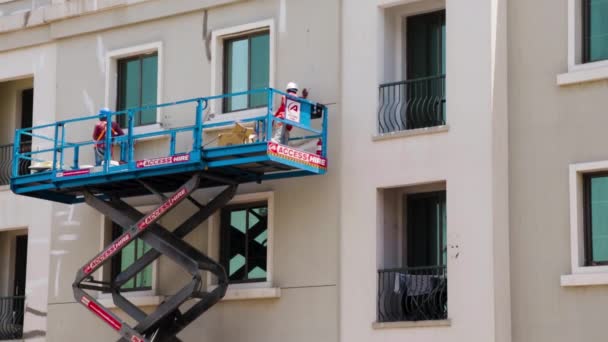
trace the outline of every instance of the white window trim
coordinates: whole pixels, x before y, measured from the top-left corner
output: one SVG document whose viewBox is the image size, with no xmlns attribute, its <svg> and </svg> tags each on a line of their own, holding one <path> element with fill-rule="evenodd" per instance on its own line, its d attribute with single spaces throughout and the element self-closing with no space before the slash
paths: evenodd
<svg viewBox="0 0 608 342">
<path fill-rule="evenodd" d="M 219 95 L 223 93 L 223 62 L 224 40 L 253 32 L 267 30 L 269 31 L 269 87 L 273 88 L 275 83 L 275 61 L 276 47 L 275 24 L 273 19 L 269 19 L 237 26 L 212 31 L 211 52 L 213 57 L 211 61 L 211 96 Z M 221 100 L 214 100 L 209 102 L 209 112 L 211 114 L 208 120 L 214 122 L 235 121 L 267 114 L 267 108 L 258 108 L 228 113 L 222 113 Z"/>
<path fill-rule="evenodd" d="M 116 111 L 118 73 L 117 66 L 117 61 L 120 59 L 147 53 L 156 52 L 158 57 L 157 70 L 157 103 L 162 103 L 163 87 L 163 45 L 161 41 L 124 48 L 106 52 L 105 60 L 106 60 L 105 100 L 104 101 L 105 107 Z M 157 108 L 156 112 L 156 123 L 148 125 L 134 127 L 134 134 L 142 134 L 154 132 L 162 130 L 162 108 Z M 124 127 L 125 131 L 128 131 L 128 128 Z M 159 136 L 159 138 L 164 138 L 164 136 Z"/>
<path fill-rule="evenodd" d="M 608 266 L 584 266 L 584 243 L 584 226 L 583 179 L 583 175 L 588 173 L 608 170 L 608 161 L 600 161 L 595 162 L 572 164 L 569 167 L 569 186 L 570 220 L 571 252 L 571 274 L 561 276 L 561 286 L 577 286 L 604 285 L 608 284 Z"/>
<path fill-rule="evenodd" d="M 267 260 L 266 281 L 261 282 L 238 284 L 230 284 L 226 294 L 223 300 L 242 300 L 268 298 L 277 298 L 281 296 L 280 288 L 274 287 L 273 282 L 274 229 L 274 217 L 275 209 L 273 192 L 262 192 L 256 193 L 237 195 L 230 201 L 228 205 L 248 203 L 253 203 L 263 201 L 267 201 L 268 211 L 267 244 Z M 217 212 L 209 218 L 208 241 L 208 246 L 209 256 L 215 260 L 219 260 L 220 252 L 220 213 Z M 207 276 L 207 288 L 212 289 L 216 287 L 217 281 L 213 276 Z"/>
<path fill-rule="evenodd" d="M 126 298 L 130 299 L 136 306 L 143 306 L 158 305 L 163 299 L 157 295 L 158 291 L 158 259 L 152 263 L 152 289 L 144 291 L 133 291 L 123 292 L 122 295 Z M 109 233 L 111 237 L 111 227 L 108 227 L 109 220 L 105 216 L 101 215 L 101 237 L 100 250 L 106 247 L 106 242 Z M 114 306 L 111 293 L 98 292 L 97 298 L 101 304 L 109 308 L 114 308 Z M 134 208 L 143 213 L 149 212 L 156 208 L 156 205 L 146 205 L 134 207 Z M 111 267 L 109 263 L 103 265 L 96 271 L 95 276 L 98 279 L 103 279 L 104 269 L 106 267 Z"/>
<path fill-rule="evenodd" d="M 608 79 L 608 60 L 586 63 L 582 63 L 582 32 L 583 28 L 582 17 L 582 6 L 580 0 L 568 0 L 568 72 L 557 75 L 557 84 L 561 86 L 569 85 L 586 82 L 590 82 L 604 79 Z"/>
</svg>

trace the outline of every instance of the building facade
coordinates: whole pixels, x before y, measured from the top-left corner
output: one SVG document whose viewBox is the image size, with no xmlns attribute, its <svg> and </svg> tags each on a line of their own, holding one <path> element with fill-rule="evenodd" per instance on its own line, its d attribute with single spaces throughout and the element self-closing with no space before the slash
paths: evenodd
<svg viewBox="0 0 608 342">
<path fill-rule="evenodd" d="M 329 172 L 325 175 L 241 185 L 235 200 L 188 236 L 187 241 L 224 263 L 232 280 L 226 298 L 179 335 L 184 341 L 421 341 L 530 342 L 603 341 L 602 314 L 607 302 L 608 226 L 605 217 L 608 158 L 602 145 L 608 56 L 608 6 L 604 1 L 582 0 L 344 0 L 203 0 L 98 0 L 0 1 L 0 259 L 0 309 L 10 313 L 11 320 L 0 321 L 0 336 L 6 339 L 41 341 L 110 340 L 117 336 L 73 299 L 71 285 L 76 270 L 121 231 L 88 205 L 64 205 L 13 195 L 7 185 L 14 129 L 92 114 L 104 106 L 113 110 L 271 86 L 280 89 L 291 80 L 310 90 L 312 100 L 329 105 Z M 163 257 L 126 284 L 133 302 L 149 312 L 182 286 L 188 276 Z M 136 118 L 136 132 L 152 132 L 185 125 L 192 119 L 176 109 L 142 111 Z M 206 120 L 236 120 L 258 114 L 260 99 L 247 95 L 229 102 L 212 102 Z M 99 274 L 104 280 L 128 266 L 149 247 L 136 243 Z M 162 154 L 167 139 L 150 139 L 137 144 L 138 159 Z M 160 222 L 174 228 L 194 209 L 185 205 Z M 144 213 L 159 202 L 151 196 L 131 199 L 129 203 Z M 34 137 L 21 143 L 20 150 L 44 149 L 49 143 Z M 230 245 L 225 236 L 245 234 L 245 251 Z M 195 198 L 204 203 L 218 193 L 219 189 L 199 190 Z M 84 127 L 68 139 L 87 139 L 92 127 Z M 105 305 L 113 305 L 107 293 L 96 294 Z M 82 163 L 95 163 L 92 150 Z M 214 287 L 214 279 L 204 279 L 208 288 Z M 189 143 L 178 139 L 178 150 Z M 223 131 L 209 133 L 210 141 Z"/>
<path fill-rule="evenodd" d="M 310 90 L 311 100 L 330 104 L 330 151 L 338 148 L 340 80 L 335 76 L 339 66 L 339 1 L 206 1 L 1 1 L 0 91 L 2 107 L 2 144 L 11 144 L 14 129 L 93 114 L 105 106 L 112 110 L 267 87 L 282 89 L 291 80 Z M 223 300 L 179 336 L 184 340 L 233 341 L 273 340 L 310 341 L 338 341 L 338 163 L 325 177 L 309 177 L 242 185 L 232 202 L 188 236 L 187 241 L 217 260 L 224 258 L 232 284 Z M 71 287 L 76 271 L 108 243 L 117 230 L 108 219 L 86 205 L 67 206 L 13 195 L 5 184 L 1 191 L 2 296 L 11 296 L 13 301 L 5 311 L 14 317 L 20 304 L 15 297 L 25 297 L 25 319 L 9 319 L 0 329 L 22 329 L 24 335 L 11 335 L 6 338 L 47 341 L 73 341 L 84 338 L 101 342 L 119 338 L 116 334 L 74 300 Z M 130 299 L 148 312 L 188 282 L 188 276 L 164 256 L 125 285 Z M 135 132 L 156 131 L 187 124 L 191 108 L 155 110 L 136 114 Z M 210 103 L 207 120 L 235 120 L 257 114 L 260 109 L 255 96 L 245 96 L 226 103 Z M 122 270 L 149 248 L 139 240 L 99 274 L 103 280 Z M 15 236 L 27 236 L 27 262 L 24 292 L 14 280 L 15 260 L 22 260 Z M 170 141 L 163 137 L 139 142 L 135 158 L 142 159 L 164 152 Z M 180 223 L 194 208 L 185 205 L 161 222 L 171 229 Z M 94 127 L 84 125 L 68 132 L 67 140 L 76 141 L 90 139 Z M 144 212 L 159 203 L 153 196 L 133 199 L 131 204 Z M 199 190 L 194 197 L 204 204 L 219 189 Z M 21 149 L 43 149 L 50 144 L 35 137 Z M 33 111 L 26 123 L 25 97 L 33 92 Z M 82 153 L 81 163 L 94 165 L 93 150 Z M 97 293 L 103 304 L 112 307 L 110 295 Z M 189 143 L 177 136 L 177 151 Z M 212 278 L 204 280 L 207 287 L 214 286 Z"/>
</svg>

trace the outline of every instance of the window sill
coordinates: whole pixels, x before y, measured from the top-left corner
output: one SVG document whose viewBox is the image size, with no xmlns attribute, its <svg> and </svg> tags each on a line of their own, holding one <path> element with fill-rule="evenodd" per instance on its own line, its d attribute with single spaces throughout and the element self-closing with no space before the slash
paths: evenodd
<svg viewBox="0 0 608 342">
<path fill-rule="evenodd" d="M 451 327 L 451 319 L 446 319 L 444 320 L 437 320 L 415 321 L 389 322 L 373 322 L 372 326 L 374 330 L 375 329 L 392 329 L 415 328 L 440 327 Z"/>
<path fill-rule="evenodd" d="M 589 286 L 608 285 L 608 272 L 603 273 L 584 273 L 574 274 L 562 275 L 560 281 L 562 287 L 570 287 Z"/>
<path fill-rule="evenodd" d="M 560 86 L 565 86 L 608 79 L 608 61 L 600 61 L 602 62 L 597 62 L 578 65 L 571 69 L 566 73 L 557 75 L 557 84 Z"/>
<path fill-rule="evenodd" d="M 6 191 L 10 191 L 10 185 L 4 185 L 0 186 L 0 192 Z"/>
<path fill-rule="evenodd" d="M 229 287 L 224 298 L 220 301 L 235 301 L 248 300 L 271 299 L 277 299 L 281 297 L 281 289 L 277 287 L 269 287 L 247 288 L 231 288 Z"/>
<path fill-rule="evenodd" d="M 449 125 L 443 125 L 439 126 L 435 126 L 409 130 L 392 132 L 388 133 L 380 134 L 372 136 L 372 141 L 380 141 L 407 137 L 423 135 L 435 134 L 449 131 Z"/>
<path fill-rule="evenodd" d="M 165 297 L 159 296 L 148 295 L 146 296 L 126 296 L 126 298 L 138 307 L 142 307 L 157 306 L 161 304 Z M 114 303 L 112 297 L 103 297 L 96 300 L 105 307 L 109 309 L 114 309 L 118 308 Z"/>
</svg>

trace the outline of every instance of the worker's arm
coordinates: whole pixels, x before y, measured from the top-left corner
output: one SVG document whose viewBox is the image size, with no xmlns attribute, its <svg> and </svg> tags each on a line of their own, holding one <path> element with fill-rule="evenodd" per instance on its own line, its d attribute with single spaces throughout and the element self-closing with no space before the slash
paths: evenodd
<svg viewBox="0 0 608 342">
<path fill-rule="evenodd" d="M 116 135 L 121 136 L 125 134 L 123 130 L 122 130 L 120 126 L 117 122 L 113 122 L 113 128 L 116 133 Z"/>
</svg>

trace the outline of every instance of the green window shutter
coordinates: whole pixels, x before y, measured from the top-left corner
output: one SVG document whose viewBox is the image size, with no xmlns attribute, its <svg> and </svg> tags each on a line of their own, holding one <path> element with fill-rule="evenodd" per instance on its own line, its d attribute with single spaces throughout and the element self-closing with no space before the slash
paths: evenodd
<svg viewBox="0 0 608 342">
<path fill-rule="evenodd" d="M 122 110 L 130 108 L 136 108 L 148 105 L 153 105 L 157 103 L 158 75 L 158 58 L 157 54 L 150 54 L 123 59 L 118 61 L 118 85 L 117 110 Z M 156 109 L 150 109 L 142 111 L 136 112 L 134 118 L 134 126 L 148 125 L 156 123 Z M 119 121 L 122 127 L 126 127 L 127 123 L 126 119 L 126 115 L 121 115 Z"/>
<path fill-rule="evenodd" d="M 250 85 L 250 89 L 258 89 L 268 87 L 269 83 L 269 62 L 270 58 L 269 41 L 269 33 L 251 37 L 251 56 Z M 266 106 L 267 98 L 267 94 L 263 93 L 256 94 L 251 94 L 249 107 L 252 108 Z"/>
<path fill-rule="evenodd" d="M 225 41 L 224 46 L 224 85 L 223 90 L 225 94 L 239 92 L 268 87 L 269 83 L 270 57 L 269 32 L 255 33 L 245 37 L 241 37 Z M 245 95 L 227 98 L 224 102 L 224 112 L 229 112 L 265 106 L 267 99 L 264 93 Z"/>
<path fill-rule="evenodd" d="M 413 79 L 446 74 L 445 73 L 445 10 L 431 13 L 413 16 L 407 18 L 407 79 Z"/>
<path fill-rule="evenodd" d="M 586 12 L 588 20 L 586 29 L 588 36 L 586 38 L 588 46 L 587 57 L 588 55 L 587 62 L 590 62 L 608 59 L 608 0 L 586 0 L 588 8 Z"/>
<path fill-rule="evenodd" d="M 153 105 L 157 104 L 157 92 L 158 86 L 157 82 L 158 70 L 158 58 L 157 54 L 152 56 L 148 56 L 142 59 L 142 83 L 141 106 Z M 140 119 L 139 121 L 140 125 L 144 125 L 153 124 L 157 122 L 156 108 L 144 110 L 140 114 Z"/>
<path fill-rule="evenodd" d="M 590 198 L 591 212 L 591 224 L 590 237 L 591 241 L 592 261 L 594 263 L 604 263 L 608 262 L 608 176 L 591 178 L 591 194 Z"/>
<path fill-rule="evenodd" d="M 234 40 L 226 42 L 225 86 L 225 93 L 231 93 L 247 91 L 248 87 L 249 61 L 249 41 L 246 37 L 245 39 Z M 248 106 L 248 99 L 246 95 L 227 98 L 225 111 L 228 112 L 246 109 Z"/>
</svg>

